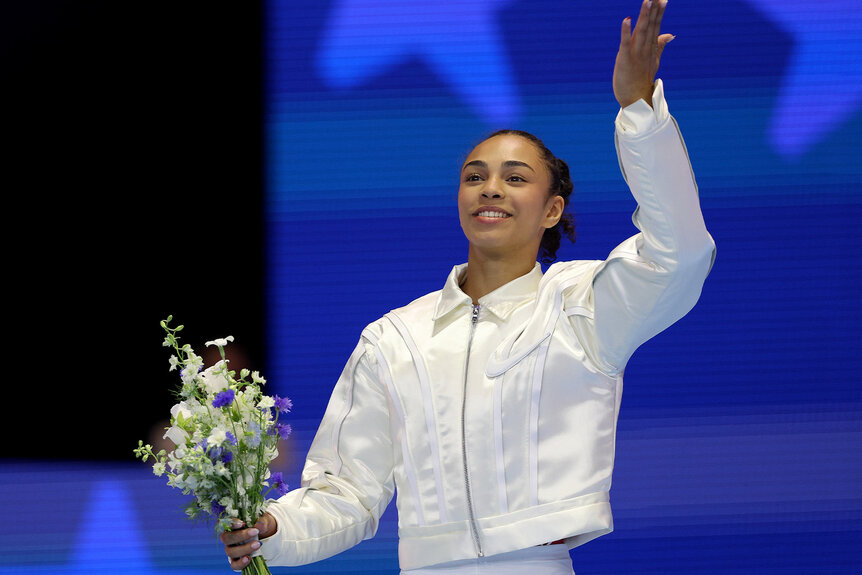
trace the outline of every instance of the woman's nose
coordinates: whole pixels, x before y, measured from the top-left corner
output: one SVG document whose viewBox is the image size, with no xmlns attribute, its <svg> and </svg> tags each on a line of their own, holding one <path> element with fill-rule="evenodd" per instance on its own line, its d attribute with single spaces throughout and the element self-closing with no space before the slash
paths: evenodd
<svg viewBox="0 0 862 575">
<path fill-rule="evenodd" d="M 486 185 L 483 190 L 481 196 L 487 198 L 503 198 L 502 189 L 499 179 L 492 177 L 487 180 Z"/>
</svg>

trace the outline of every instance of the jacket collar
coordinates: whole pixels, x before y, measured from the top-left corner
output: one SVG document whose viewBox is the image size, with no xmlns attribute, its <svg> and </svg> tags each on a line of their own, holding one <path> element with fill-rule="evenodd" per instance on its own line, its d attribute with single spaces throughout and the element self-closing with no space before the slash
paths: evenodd
<svg viewBox="0 0 862 575">
<path fill-rule="evenodd" d="M 534 298 L 543 275 L 540 264 L 537 262 L 529 273 L 515 279 L 484 296 L 478 300 L 483 309 L 488 310 L 502 320 L 507 319 L 510 314 L 527 300 Z M 460 285 L 466 277 L 467 269 L 467 263 L 454 266 L 438 298 L 433 318 L 434 322 L 457 308 L 472 306 L 472 299 L 460 289 Z"/>
</svg>

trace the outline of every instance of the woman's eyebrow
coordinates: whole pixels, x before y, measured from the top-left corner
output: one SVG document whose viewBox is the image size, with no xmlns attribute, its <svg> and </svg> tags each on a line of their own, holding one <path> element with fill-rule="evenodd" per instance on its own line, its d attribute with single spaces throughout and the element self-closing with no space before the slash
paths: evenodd
<svg viewBox="0 0 862 575">
<path fill-rule="evenodd" d="M 503 163 L 503 167 L 524 167 L 534 172 L 536 171 L 528 164 L 524 162 L 516 160 L 508 160 Z M 467 163 L 463 166 L 462 170 L 472 166 L 480 167 L 486 169 L 488 168 L 487 163 L 481 160 L 474 160 Z"/>
<path fill-rule="evenodd" d="M 536 171 L 528 164 L 524 162 L 515 160 L 508 160 L 503 163 L 503 167 L 524 167 L 534 172 Z"/>
</svg>

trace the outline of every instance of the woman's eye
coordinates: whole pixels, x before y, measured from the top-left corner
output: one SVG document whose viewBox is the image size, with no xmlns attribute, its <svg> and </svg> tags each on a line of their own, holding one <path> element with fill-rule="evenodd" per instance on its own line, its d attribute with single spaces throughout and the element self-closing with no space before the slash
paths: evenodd
<svg viewBox="0 0 862 575">
<path fill-rule="evenodd" d="M 465 179 L 465 181 L 480 181 L 482 177 L 478 174 L 474 173 L 473 174 L 469 174 Z"/>
<path fill-rule="evenodd" d="M 526 180 L 522 177 L 518 175 L 513 175 L 508 178 L 508 181 L 519 182 L 525 182 Z"/>
</svg>

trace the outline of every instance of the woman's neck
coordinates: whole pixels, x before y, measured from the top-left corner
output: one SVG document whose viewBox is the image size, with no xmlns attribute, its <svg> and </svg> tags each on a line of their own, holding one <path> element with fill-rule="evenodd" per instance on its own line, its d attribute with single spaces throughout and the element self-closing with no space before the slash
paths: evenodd
<svg viewBox="0 0 862 575">
<path fill-rule="evenodd" d="M 470 250 L 468 257 L 467 277 L 461 285 L 462 291 L 472 298 L 473 303 L 477 304 L 479 299 L 511 281 L 529 273 L 535 265 L 535 259 L 489 258 Z"/>
</svg>

